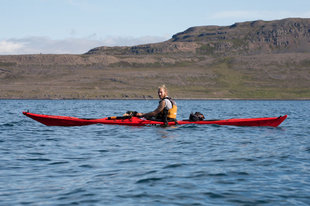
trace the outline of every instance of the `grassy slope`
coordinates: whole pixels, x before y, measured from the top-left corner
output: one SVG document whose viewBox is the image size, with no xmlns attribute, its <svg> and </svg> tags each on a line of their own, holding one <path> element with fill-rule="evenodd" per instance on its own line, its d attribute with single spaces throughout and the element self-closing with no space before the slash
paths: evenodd
<svg viewBox="0 0 310 206">
<path fill-rule="evenodd" d="M 310 77 L 308 56 L 306 55 L 298 60 L 297 62 L 285 61 L 286 56 L 281 56 L 278 60 L 274 61 L 274 57 L 269 58 L 267 57 L 227 57 L 205 62 L 201 59 L 195 62 L 181 62 L 174 64 L 130 64 L 122 62 L 108 66 L 98 65 L 75 66 L 69 65 L 33 65 L 27 66 L 1 65 L 0 76 L 1 80 L 0 87 L 1 91 L 0 98 L 11 98 L 60 99 L 64 98 L 75 99 L 152 98 L 157 98 L 156 89 L 160 84 L 166 84 L 172 97 L 179 98 L 225 98 L 288 99 L 310 98 L 310 88 L 309 79 Z"/>
</svg>

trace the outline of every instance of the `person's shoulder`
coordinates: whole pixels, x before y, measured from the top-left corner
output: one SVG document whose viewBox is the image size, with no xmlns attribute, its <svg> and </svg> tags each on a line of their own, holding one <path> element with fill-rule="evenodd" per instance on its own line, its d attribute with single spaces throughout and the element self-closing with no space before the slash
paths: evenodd
<svg viewBox="0 0 310 206">
<path fill-rule="evenodd" d="M 159 102 L 159 104 L 165 104 L 166 103 L 166 99 L 161 99 Z"/>
<path fill-rule="evenodd" d="M 166 103 L 170 102 L 170 99 L 166 98 L 164 100 L 165 104 Z"/>
<path fill-rule="evenodd" d="M 170 97 L 167 97 L 166 101 L 167 100 L 173 104 L 177 105 L 176 104 L 176 101 Z"/>
</svg>

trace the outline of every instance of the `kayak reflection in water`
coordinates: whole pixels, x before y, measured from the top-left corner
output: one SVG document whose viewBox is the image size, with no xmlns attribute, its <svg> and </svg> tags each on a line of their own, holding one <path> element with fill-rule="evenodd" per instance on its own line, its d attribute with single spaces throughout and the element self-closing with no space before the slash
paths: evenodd
<svg viewBox="0 0 310 206">
<path fill-rule="evenodd" d="M 174 100 L 169 97 L 168 96 L 168 91 L 165 85 L 163 85 L 158 88 L 158 96 L 160 100 L 159 103 L 158 107 L 153 111 L 148 113 L 137 113 L 137 115 L 135 116 L 142 117 L 143 117 L 150 120 L 164 121 L 167 125 L 169 121 L 176 121 L 177 111 L 177 106 Z"/>
</svg>

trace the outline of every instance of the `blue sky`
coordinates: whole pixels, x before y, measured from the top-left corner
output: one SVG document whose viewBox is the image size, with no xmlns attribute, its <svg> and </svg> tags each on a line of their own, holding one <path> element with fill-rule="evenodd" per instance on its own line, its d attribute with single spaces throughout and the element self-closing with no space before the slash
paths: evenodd
<svg viewBox="0 0 310 206">
<path fill-rule="evenodd" d="M 219 1 L 199 0 L 87 0 L 0 0 L 0 54 L 58 53 L 83 53 L 96 46 L 127 46 L 164 41 L 170 38 L 174 34 L 183 31 L 192 26 L 213 25 L 230 25 L 237 22 L 259 20 L 272 20 L 293 17 L 310 18 L 310 0 L 258 0 L 254 1 L 246 0 L 223 0 Z"/>
</svg>

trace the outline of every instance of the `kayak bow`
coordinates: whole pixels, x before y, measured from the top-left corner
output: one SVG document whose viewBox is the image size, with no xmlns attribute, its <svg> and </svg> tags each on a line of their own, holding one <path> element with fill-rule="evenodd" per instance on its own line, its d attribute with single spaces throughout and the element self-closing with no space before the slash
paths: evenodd
<svg viewBox="0 0 310 206">
<path fill-rule="evenodd" d="M 24 115 L 37 121 L 45 125 L 50 126 L 81 126 L 95 124 L 107 124 L 120 125 L 137 126 L 160 125 L 164 125 L 164 122 L 149 120 L 142 119 L 137 117 L 108 117 L 97 119 L 87 119 L 74 117 L 64 116 L 37 114 L 27 112 L 23 112 Z M 195 121 L 195 122 L 187 120 L 183 120 L 177 121 L 177 124 L 181 125 L 188 124 L 210 124 L 221 125 L 244 126 L 264 126 L 277 127 L 287 118 L 287 114 L 283 116 L 276 117 L 254 118 L 233 119 L 215 120 L 211 120 Z M 176 125 L 175 122 L 168 122 L 168 125 Z"/>
</svg>

